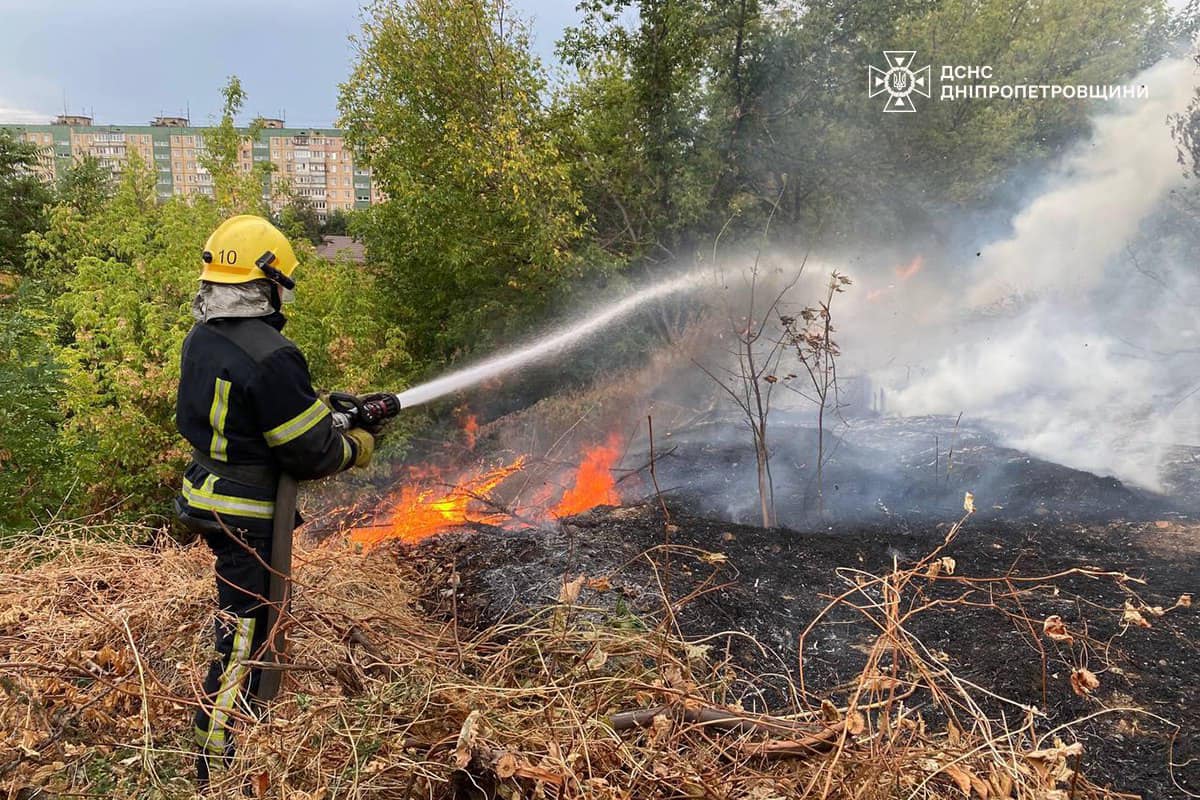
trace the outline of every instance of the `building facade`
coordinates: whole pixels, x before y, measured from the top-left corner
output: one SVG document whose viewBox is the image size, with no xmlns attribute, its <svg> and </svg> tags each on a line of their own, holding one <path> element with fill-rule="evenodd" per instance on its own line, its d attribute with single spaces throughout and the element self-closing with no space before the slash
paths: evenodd
<svg viewBox="0 0 1200 800">
<path fill-rule="evenodd" d="M 41 148 L 42 155 L 37 171 L 46 181 L 55 181 L 69 163 L 90 155 L 117 175 L 134 152 L 155 168 L 157 178 L 156 191 L 161 201 L 177 195 L 213 194 L 212 177 L 199 161 L 204 151 L 203 127 L 192 127 L 186 118 L 158 117 L 148 126 L 109 125 L 97 126 L 86 116 L 60 116 L 50 125 L 2 125 L 18 137 Z M 286 201 L 281 190 L 288 184 L 294 193 L 309 199 L 322 220 L 330 211 L 362 209 L 382 199 L 366 167 L 357 166 L 341 132 L 335 129 L 287 128 L 281 120 L 264 120 L 264 127 L 256 139 L 243 145 L 238 162 L 245 173 L 258 163 L 268 162 L 274 165 L 269 185 L 264 185 L 264 196 L 276 210 Z"/>
</svg>

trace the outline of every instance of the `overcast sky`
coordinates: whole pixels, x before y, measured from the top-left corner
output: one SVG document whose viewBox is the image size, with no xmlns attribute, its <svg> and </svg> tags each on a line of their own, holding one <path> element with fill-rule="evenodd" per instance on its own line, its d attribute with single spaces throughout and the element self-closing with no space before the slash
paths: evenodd
<svg viewBox="0 0 1200 800">
<path fill-rule="evenodd" d="M 97 124 L 144 124 L 156 114 L 184 114 L 189 107 L 194 124 L 209 123 L 220 108 L 219 90 L 230 73 L 239 75 L 249 96 L 246 109 L 252 115 L 285 116 L 290 126 L 330 126 L 336 118 L 337 84 L 346 78 L 353 53 L 347 37 L 359 28 L 358 0 L 191 0 L 0 0 L 0 122 L 44 122 L 67 107 L 72 113 L 94 113 Z M 535 50 L 548 64 L 552 62 L 554 45 L 564 27 L 578 20 L 574 0 L 512 0 L 513 7 L 532 24 Z"/>
<path fill-rule="evenodd" d="M 346 78 L 353 54 L 348 37 L 360 27 L 358 0 L 0 0 L 0 123 L 45 122 L 66 108 L 73 113 L 93 113 L 99 124 L 145 124 L 157 114 L 182 115 L 188 111 L 195 125 L 211 122 L 220 108 L 219 90 L 231 73 L 239 75 L 248 94 L 247 115 L 285 116 L 289 125 L 319 127 L 335 124 L 337 85 Z M 509 0 L 519 13 L 532 23 L 535 50 L 549 66 L 554 60 L 553 48 L 564 27 L 577 21 L 576 0 Z M 1170 0 L 1170 5 L 1179 8 L 1187 0 Z"/>
</svg>

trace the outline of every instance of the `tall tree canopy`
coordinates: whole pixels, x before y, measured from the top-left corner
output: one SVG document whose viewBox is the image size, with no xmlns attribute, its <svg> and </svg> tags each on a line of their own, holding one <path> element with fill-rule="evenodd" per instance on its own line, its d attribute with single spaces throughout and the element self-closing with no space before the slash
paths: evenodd
<svg viewBox="0 0 1200 800">
<path fill-rule="evenodd" d="M 381 276 L 396 302 L 395 318 L 407 334 L 413 354 L 421 357 L 448 356 L 469 344 L 476 344 L 538 310 L 555 287 L 574 271 L 570 248 L 582 233 L 581 206 L 542 102 L 545 82 L 539 63 L 529 52 L 527 31 L 500 0 L 379 0 L 370 7 L 358 44 L 358 62 L 340 94 L 341 124 L 387 199 L 368 213 L 361 229 L 374 260 L 387 266 Z"/>
<path fill-rule="evenodd" d="M 51 193 L 35 171 L 43 152 L 35 145 L 18 139 L 9 131 L 0 129 L 0 272 L 20 271 L 23 261 L 23 239 L 25 234 L 42 226 L 44 206 L 51 201 Z"/>
</svg>

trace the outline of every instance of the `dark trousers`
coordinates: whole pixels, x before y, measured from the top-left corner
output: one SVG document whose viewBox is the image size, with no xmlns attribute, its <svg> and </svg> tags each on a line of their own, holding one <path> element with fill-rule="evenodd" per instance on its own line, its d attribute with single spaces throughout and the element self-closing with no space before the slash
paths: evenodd
<svg viewBox="0 0 1200 800">
<path fill-rule="evenodd" d="M 269 571 L 265 565 L 271 562 L 271 542 L 269 538 L 240 535 L 234 528 L 234 533 L 205 533 L 204 538 L 216 557 L 215 564 L 218 605 L 222 612 L 215 624 L 215 641 L 218 657 L 211 663 L 203 686 L 204 698 L 195 715 L 195 740 L 203 751 L 215 755 L 233 755 L 233 742 L 230 728 L 234 713 L 250 712 L 248 697 L 256 694 L 261 672 L 242 665 L 245 660 L 259 660 L 267 632 Z"/>
</svg>

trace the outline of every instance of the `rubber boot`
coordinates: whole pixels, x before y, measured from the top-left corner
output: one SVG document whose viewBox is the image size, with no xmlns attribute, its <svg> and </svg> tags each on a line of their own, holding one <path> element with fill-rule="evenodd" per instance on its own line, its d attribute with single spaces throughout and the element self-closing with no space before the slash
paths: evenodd
<svg viewBox="0 0 1200 800">
<path fill-rule="evenodd" d="M 223 755 L 216 755 L 208 753 L 202 751 L 196 755 L 196 782 L 197 788 L 200 793 L 206 792 L 210 785 L 211 777 L 211 770 L 214 763 L 227 769 L 233 765 L 234 751 L 230 746 Z"/>
<path fill-rule="evenodd" d="M 196 754 L 196 784 L 198 792 L 202 793 L 208 790 L 210 782 L 210 773 L 209 756 L 203 753 Z"/>
</svg>

